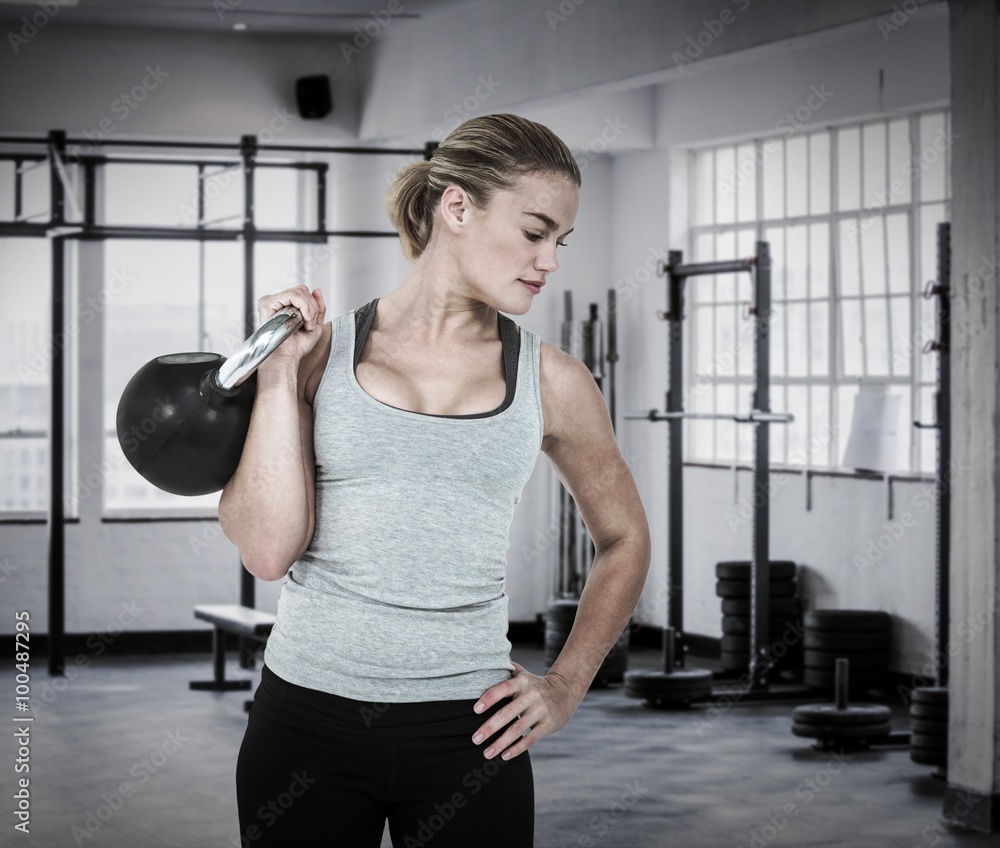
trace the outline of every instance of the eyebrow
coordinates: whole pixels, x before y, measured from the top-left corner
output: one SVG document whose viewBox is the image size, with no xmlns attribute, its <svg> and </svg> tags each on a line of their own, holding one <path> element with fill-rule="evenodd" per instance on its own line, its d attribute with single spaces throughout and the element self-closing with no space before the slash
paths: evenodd
<svg viewBox="0 0 1000 848">
<path fill-rule="evenodd" d="M 556 222 L 544 214 L 535 212 L 525 212 L 525 214 L 532 216 L 540 220 L 548 229 L 553 230 L 557 229 L 557 225 Z M 561 235 L 565 236 L 573 232 L 575 228 L 572 228 Z"/>
</svg>

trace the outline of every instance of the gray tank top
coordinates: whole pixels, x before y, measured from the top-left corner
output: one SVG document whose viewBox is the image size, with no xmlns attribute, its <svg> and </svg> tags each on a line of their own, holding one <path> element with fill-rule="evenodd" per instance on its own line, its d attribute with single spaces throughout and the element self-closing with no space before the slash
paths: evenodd
<svg viewBox="0 0 1000 848">
<path fill-rule="evenodd" d="M 281 589 L 275 624 L 265 649 L 265 664 L 293 684 L 358 700 L 377 703 L 472 699 L 511 676 L 506 562 L 512 513 L 536 464 L 544 432 L 539 384 L 540 337 L 499 314 L 508 391 L 504 403 L 493 412 L 456 416 L 438 416 L 399 409 L 368 396 L 357 381 L 354 369 L 378 300 L 334 319 L 330 355 L 313 404 L 316 467 L 316 526 L 309 549 L 291 567 Z"/>
</svg>

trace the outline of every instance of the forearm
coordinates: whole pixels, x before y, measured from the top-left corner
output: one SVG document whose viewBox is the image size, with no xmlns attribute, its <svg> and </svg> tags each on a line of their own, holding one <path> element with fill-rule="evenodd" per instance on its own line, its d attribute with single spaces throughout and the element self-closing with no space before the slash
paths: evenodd
<svg viewBox="0 0 1000 848">
<path fill-rule="evenodd" d="M 306 436 L 303 412 L 304 400 L 299 394 L 295 370 L 283 368 L 268 369 L 262 366 L 257 373 L 257 389 L 251 421 L 239 466 L 224 490 L 219 509 L 221 528 L 239 549 L 247 569 L 262 579 L 279 579 L 311 537 L 312 497 L 304 458 L 303 443 Z"/>
<path fill-rule="evenodd" d="M 582 700 L 606 657 L 624 630 L 637 606 L 647 576 L 650 560 L 649 539 L 638 537 L 625 537 L 613 545 L 597 553 L 580 600 L 572 630 L 561 652 L 547 673 L 560 676 L 567 681 Z"/>
</svg>

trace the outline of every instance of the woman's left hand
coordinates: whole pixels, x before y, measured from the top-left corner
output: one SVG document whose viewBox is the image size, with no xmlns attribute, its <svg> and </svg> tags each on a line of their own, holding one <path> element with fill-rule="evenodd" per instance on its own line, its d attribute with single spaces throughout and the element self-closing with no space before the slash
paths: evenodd
<svg viewBox="0 0 1000 848">
<path fill-rule="evenodd" d="M 567 724 L 582 700 L 582 696 L 576 693 L 565 678 L 557 674 L 535 675 L 513 660 L 516 671 L 512 677 L 487 689 L 475 704 L 476 712 L 484 712 L 491 706 L 508 697 L 513 699 L 501 708 L 477 730 L 473 737 L 474 744 L 480 744 L 506 726 L 505 732 L 490 744 L 484 754 L 488 760 L 500 754 L 502 759 L 508 760 L 522 753 L 541 738 L 559 730 Z"/>
</svg>

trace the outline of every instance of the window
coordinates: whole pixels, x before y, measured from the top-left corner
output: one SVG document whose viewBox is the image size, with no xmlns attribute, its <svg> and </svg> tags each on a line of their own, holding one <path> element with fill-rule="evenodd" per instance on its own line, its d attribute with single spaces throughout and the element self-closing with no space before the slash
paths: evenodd
<svg viewBox="0 0 1000 848">
<path fill-rule="evenodd" d="M 780 465 L 838 467 L 850 425 L 854 398 L 860 386 L 882 384 L 901 399 L 897 470 L 933 472 L 936 432 L 912 428 L 912 420 L 932 421 L 936 362 L 920 353 L 925 341 L 934 337 L 934 303 L 921 297 L 924 283 L 936 275 L 936 225 L 948 219 L 950 130 L 947 113 L 936 111 L 692 152 L 692 256 L 695 263 L 753 255 L 758 238 L 770 242 L 773 268 L 773 313 L 771 325 L 772 410 L 795 414 L 794 424 L 771 426 L 771 461 Z M 752 297 L 749 275 L 689 278 L 686 291 L 690 344 L 687 410 L 718 413 L 749 411 L 753 379 L 753 337 L 746 309 Z M 713 462 L 751 462 L 752 429 L 727 421 L 687 420 L 688 459 Z"/>
<path fill-rule="evenodd" d="M 51 244 L 45 239 L 7 238 L 0 240 L 0 310 L 7 318 L 8 330 L 0 336 L 0 466 L 3 470 L 3 486 L 0 490 L 0 510 L 7 512 L 44 512 L 48 507 L 48 442 L 50 407 L 50 364 L 53 352 L 50 325 Z"/>
<path fill-rule="evenodd" d="M 242 339 L 242 245 L 234 242 L 151 241 L 126 239 L 105 241 L 106 290 L 115 293 L 106 299 L 104 331 L 104 466 L 106 478 L 102 486 L 105 511 L 145 511 L 173 507 L 176 511 L 199 507 L 213 508 L 218 502 L 218 493 L 197 497 L 180 497 L 161 491 L 144 480 L 128 462 L 119 443 L 115 424 L 118 402 L 128 381 L 139 368 L 154 357 L 176 351 L 213 351 L 227 356 Z"/>
</svg>

